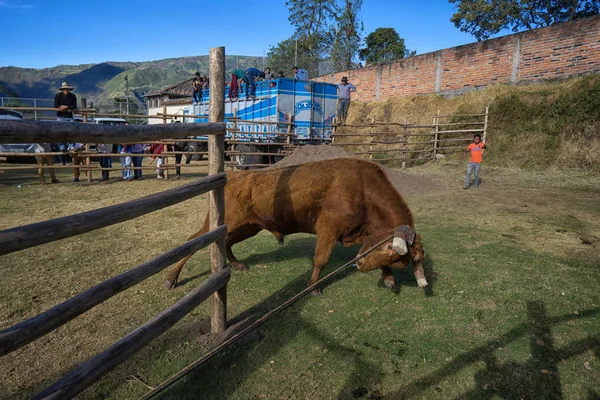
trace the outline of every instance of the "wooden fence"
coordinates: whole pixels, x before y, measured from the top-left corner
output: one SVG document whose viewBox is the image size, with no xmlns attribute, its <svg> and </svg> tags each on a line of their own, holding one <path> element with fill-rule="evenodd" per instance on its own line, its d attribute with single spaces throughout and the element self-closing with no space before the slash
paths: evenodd
<svg viewBox="0 0 600 400">
<path fill-rule="evenodd" d="M 489 107 L 486 107 L 484 113 L 477 114 L 441 115 L 439 111 L 432 119 L 432 125 L 414 125 L 407 122 L 401 123 L 379 123 L 373 122 L 362 125 L 343 125 L 343 132 L 339 126 L 334 126 L 332 145 L 343 147 L 356 154 L 365 156 L 374 161 L 382 163 L 389 162 L 402 162 L 403 167 L 408 163 L 434 160 L 445 154 L 465 150 L 468 142 L 473 140 L 473 135 L 479 133 L 485 141 L 487 132 Z"/>
<path fill-rule="evenodd" d="M 80 234 L 135 218 L 194 197 L 209 191 L 209 232 L 117 276 L 107 280 L 32 318 L 0 331 L 0 357 L 30 343 L 118 293 L 157 273 L 170 265 L 208 245 L 211 253 L 211 277 L 176 303 L 104 351 L 82 364 L 38 395 L 36 399 L 57 399 L 72 398 L 168 329 L 198 305 L 212 295 L 211 329 L 213 333 L 223 332 L 227 325 L 226 302 L 226 286 L 230 276 L 229 268 L 225 268 L 225 237 L 228 229 L 224 224 L 224 187 L 226 180 L 224 169 L 224 139 L 225 129 L 224 118 L 224 91 L 215 90 L 211 92 L 209 124 L 174 124 L 138 127 L 127 126 L 82 125 L 20 121 L 5 121 L 0 126 L 0 143 L 44 143 L 77 142 L 94 137 L 98 143 L 140 142 L 168 138 L 181 138 L 193 133 L 197 135 L 209 135 L 209 176 L 186 185 L 120 204 L 56 219 L 0 231 L 0 255 L 9 253 Z M 223 87 L 225 60 L 224 47 L 210 49 L 210 77 L 216 88 Z"/>
</svg>

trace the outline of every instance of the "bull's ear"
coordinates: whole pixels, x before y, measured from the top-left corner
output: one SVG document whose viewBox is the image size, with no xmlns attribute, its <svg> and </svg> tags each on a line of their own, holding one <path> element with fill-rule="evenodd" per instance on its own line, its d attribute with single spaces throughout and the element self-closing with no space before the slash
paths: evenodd
<svg viewBox="0 0 600 400">
<path fill-rule="evenodd" d="M 392 243 L 387 243 L 385 247 L 385 249 L 386 255 L 391 256 L 389 257 L 394 256 L 395 253 L 396 255 L 396 251 L 395 251 Z"/>
</svg>

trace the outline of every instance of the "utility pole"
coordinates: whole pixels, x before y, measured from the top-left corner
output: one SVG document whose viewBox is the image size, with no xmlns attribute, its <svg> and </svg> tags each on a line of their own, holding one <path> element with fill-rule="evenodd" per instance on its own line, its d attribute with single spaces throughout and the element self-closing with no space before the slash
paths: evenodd
<svg viewBox="0 0 600 400">
<path fill-rule="evenodd" d="M 124 79 L 126 83 L 126 99 L 127 103 L 126 114 L 129 114 L 129 91 L 128 76 L 126 75 Z"/>
</svg>

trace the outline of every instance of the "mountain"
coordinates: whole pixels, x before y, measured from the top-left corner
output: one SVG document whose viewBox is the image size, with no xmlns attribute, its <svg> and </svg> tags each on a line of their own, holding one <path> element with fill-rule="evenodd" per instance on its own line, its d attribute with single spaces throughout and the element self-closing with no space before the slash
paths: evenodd
<svg viewBox="0 0 600 400">
<path fill-rule="evenodd" d="M 140 104 L 144 101 L 143 95 L 178 83 L 191 78 L 197 70 L 203 75 L 209 75 L 208 69 L 209 61 L 207 55 L 165 59 L 156 61 L 142 62 L 107 62 L 98 64 L 64 65 L 42 69 L 21 68 L 12 66 L 0 68 L 0 97 L 10 97 L 46 99 L 53 99 L 61 82 L 66 81 L 75 88 L 74 92 L 79 100 L 84 98 L 103 108 L 113 107 L 114 98 L 126 98 L 126 76 L 129 84 L 130 99 Z M 263 61 L 262 57 L 226 55 L 226 80 L 230 77 L 233 69 L 255 66 L 261 68 Z"/>
</svg>

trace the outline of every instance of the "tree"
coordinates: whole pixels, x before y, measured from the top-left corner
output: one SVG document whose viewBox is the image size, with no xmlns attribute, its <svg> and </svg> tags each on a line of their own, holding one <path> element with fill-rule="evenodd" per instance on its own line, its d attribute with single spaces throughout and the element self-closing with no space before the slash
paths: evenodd
<svg viewBox="0 0 600 400">
<path fill-rule="evenodd" d="M 362 0 L 344 0 L 343 12 L 337 17 L 337 25 L 335 43 L 332 50 L 331 58 L 336 70 L 344 70 L 352 68 L 352 61 L 357 55 L 362 37 L 363 25 L 359 15 L 362 5 Z"/>
<path fill-rule="evenodd" d="M 316 76 L 317 73 L 318 63 L 324 59 L 327 49 L 330 48 L 334 38 L 334 25 L 335 17 L 339 11 L 335 0 L 289 0 L 285 2 L 288 7 L 289 14 L 288 21 L 296 28 L 292 38 L 298 44 L 298 60 L 302 59 L 309 64 L 300 64 L 301 67 L 308 70 L 311 76 Z"/>
<path fill-rule="evenodd" d="M 292 68 L 295 64 L 296 43 L 296 39 L 292 38 L 288 38 L 271 47 L 267 53 L 268 61 L 268 65 L 271 69 L 272 72 L 276 73 L 282 70 L 287 77 L 292 77 Z M 310 53 L 303 51 L 302 52 L 303 46 L 299 45 L 297 64 L 302 68 L 306 69 L 315 62 Z M 313 74 L 313 70 L 309 70 L 309 74 Z M 313 77 L 317 75 L 309 75 Z"/>
<path fill-rule="evenodd" d="M 563 22 L 598 14 L 600 9 L 600 0 L 449 0 L 450 3 L 455 4 L 458 10 L 450 20 L 462 31 L 472 34 L 478 41 L 486 39 L 504 29 L 508 29 L 514 32 L 548 26 L 558 22 Z"/>
<path fill-rule="evenodd" d="M 369 64 L 373 64 L 390 62 L 394 60 L 403 58 L 410 51 L 405 47 L 404 40 L 398 34 L 394 28 L 377 28 L 376 30 L 368 35 L 365 42 L 367 46 L 359 51 L 359 56 L 361 60 L 365 60 Z"/>
</svg>

